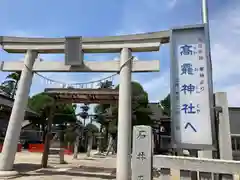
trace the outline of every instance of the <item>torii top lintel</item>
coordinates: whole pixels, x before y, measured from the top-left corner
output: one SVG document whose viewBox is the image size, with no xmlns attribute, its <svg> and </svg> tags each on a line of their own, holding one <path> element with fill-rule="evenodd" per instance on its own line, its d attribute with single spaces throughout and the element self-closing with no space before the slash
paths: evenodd
<svg viewBox="0 0 240 180">
<path fill-rule="evenodd" d="M 146 33 L 116 36 L 111 36 L 91 38 L 82 38 L 82 45 L 84 53 L 115 53 L 119 52 L 123 48 L 130 48 L 134 52 L 138 52 L 159 51 L 160 44 L 169 43 L 170 35 L 170 31 L 161 31 L 157 32 Z M 5 51 L 12 53 L 25 53 L 29 49 L 34 50 L 40 53 L 64 53 L 64 46 L 65 38 L 38 38 L 18 37 L 0 36 L 0 43 Z"/>
<path fill-rule="evenodd" d="M 79 89 L 69 88 L 71 89 L 65 88 L 46 88 L 44 91 L 45 93 L 54 98 L 57 102 L 72 103 L 105 103 L 109 104 L 113 103 L 114 104 L 118 102 L 119 90 L 115 89 L 107 89 L 109 88 L 103 89 Z"/>
</svg>

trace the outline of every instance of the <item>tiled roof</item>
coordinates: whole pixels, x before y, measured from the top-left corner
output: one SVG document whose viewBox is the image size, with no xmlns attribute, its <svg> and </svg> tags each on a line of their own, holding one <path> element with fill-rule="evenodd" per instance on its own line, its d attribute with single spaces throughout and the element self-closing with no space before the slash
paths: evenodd
<svg viewBox="0 0 240 180">
<path fill-rule="evenodd" d="M 162 109 L 159 105 L 159 103 L 149 103 L 149 106 L 152 112 L 151 119 L 154 120 L 168 119 L 170 118 L 166 115 L 164 115 Z"/>
<path fill-rule="evenodd" d="M 13 106 L 14 99 L 13 99 L 9 97 L 5 94 L 2 94 L 2 90 L 0 93 L 0 105 L 6 106 L 7 107 L 12 108 Z M 32 115 L 36 115 L 37 117 L 38 114 L 29 108 L 26 109 L 27 113 L 31 113 Z"/>
</svg>

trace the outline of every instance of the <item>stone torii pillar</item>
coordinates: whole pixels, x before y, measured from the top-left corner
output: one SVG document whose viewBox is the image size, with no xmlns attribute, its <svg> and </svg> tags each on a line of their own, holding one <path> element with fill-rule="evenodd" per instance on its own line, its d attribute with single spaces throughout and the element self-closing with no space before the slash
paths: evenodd
<svg viewBox="0 0 240 180">
<path fill-rule="evenodd" d="M 124 48 L 121 50 L 120 63 L 120 80 L 119 93 L 118 126 L 118 135 L 117 156 L 117 167 L 116 174 L 117 180 L 125 180 L 129 179 L 129 177 L 131 170 L 131 133 L 132 129 L 131 122 L 132 118 L 131 111 L 132 111 L 131 106 L 132 101 L 131 96 L 131 79 L 132 61 L 131 52 L 128 48 Z"/>
<path fill-rule="evenodd" d="M 18 172 L 11 171 L 13 167 L 13 164 L 15 159 L 15 155 L 17 150 L 17 146 L 19 139 L 21 128 L 22 123 L 24 119 L 25 114 L 25 110 L 27 106 L 30 89 L 32 83 L 32 79 L 33 75 L 32 70 L 35 60 L 37 57 L 37 52 L 32 51 L 28 50 L 25 57 L 24 64 L 21 75 L 19 83 L 17 90 L 16 95 L 8 125 L 7 131 L 4 142 L 2 152 L 2 157 L 0 165 L 0 176 L 2 175 L 4 176 L 8 174 L 8 173 L 13 174 Z"/>
</svg>

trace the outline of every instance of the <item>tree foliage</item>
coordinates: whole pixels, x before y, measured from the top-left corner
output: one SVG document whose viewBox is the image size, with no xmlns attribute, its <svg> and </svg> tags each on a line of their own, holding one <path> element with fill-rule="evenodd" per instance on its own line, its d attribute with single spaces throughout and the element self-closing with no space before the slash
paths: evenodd
<svg viewBox="0 0 240 180">
<path fill-rule="evenodd" d="M 150 116 L 152 113 L 148 105 L 149 101 L 148 100 L 148 95 L 147 93 L 140 84 L 136 82 L 132 82 L 132 125 L 151 125 L 152 123 Z M 118 104 L 115 104 L 115 105 L 111 107 L 111 114 L 113 118 L 109 123 L 109 133 L 110 133 L 114 136 L 116 136 L 117 132 L 118 114 Z M 105 115 L 108 108 L 109 110 L 110 105 L 102 104 L 100 104 L 95 107 L 95 113 L 100 116 L 98 116 L 98 120 L 101 124 L 105 124 L 109 122 L 105 119 L 104 113 Z M 115 87 L 115 89 L 119 89 L 119 85 Z"/>
<path fill-rule="evenodd" d="M 98 128 L 95 124 L 90 123 L 86 125 L 85 129 L 87 132 L 88 136 L 92 136 L 94 134 L 99 133 L 99 129 Z"/>
<path fill-rule="evenodd" d="M 160 101 L 160 104 L 163 110 L 163 114 L 168 115 L 170 118 L 171 114 L 171 101 L 170 94 L 168 94 L 164 99 Z"/>
<path fill-rule="evenodd" d="M 109 128 L 107 127 L 109 123 L 108 120 L 107 120 L 105 115 L 110 108 L 110 104 L 98 104 L 96 107 L 95 105 L 94 112 L 97 116 L 96 115 L 95 121 L 96 121 L 100 124 L 106 128 Z M 108 80 L 104 82 L 101 82 L 99 85 L 100 90 L 101 89 L 112 89 L 113 87 L 112 81 L 108 81 Z"/>
<path fill-rule="evenodd" d="M 152 120 L 151 122 L 150 115 L 152 114 L 151 110 L 148 105 L 149 104 L 148 95 L 146 91 L 143 88 L 138 82 L 133 82 L 131 83 L 132 87 L 132 125 L 152 125 Z M 118 104 L 115 106 L 113 111 L 115 115 L 115 117 L 117 117 L 118 111 Z M 116 88 L 117 89 L 119 88 L 119 84 Z M 117 124 L 117 119 L 115 119 L 115 120 Z M 113 129 L 117 129 L 115 128 L 113 127 Z"/>
<path fill-rule="evenodd" d="M 13 72 L 15 73 L 11 73 L 6 77 L 5 81 L 2 82 L 0 86 L 0 89 L 8 96 L 12 98 L 14 98 L 14 97 L 16 93 L 17 88 L 19 80 L 20 80 L 21 72 Z"/>
<path fill-rule="evenodd" d="M 76 127 L 75 125 L 71 125 L 67 127 L 66 127 L 64 135 L 64 141 L 66 144 L 67 145 L 68 143 L 73 144 L 76 139 L 76 138 L 78 135 L 77 130 L 76 132 Z"/>
<path fill-rule="evenodd" d="M 31 109 L 39 114 L 41 118 L 41 120 L 40 124 L 45 123 L 46 120 L 49 116 L 50 110 L 55 103 L 53 98 L 47 95 L 46 93 L 42 92 L 31 97 L 28 102 L 28 105 Z M 76 105 L 68 104 L 56 104 L 53 121 L 54 124 L 59 124 L 71 122 L 76 122 L 75 109 L 76 111 Z M 36 123 L 37 125 L 37 122 L 33 122 Z"/>
</svg>

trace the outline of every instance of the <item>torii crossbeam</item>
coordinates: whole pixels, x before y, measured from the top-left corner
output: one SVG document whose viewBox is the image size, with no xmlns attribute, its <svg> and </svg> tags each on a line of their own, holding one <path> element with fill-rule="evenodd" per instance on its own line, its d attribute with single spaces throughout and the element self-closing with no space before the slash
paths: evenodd
<svg viewBox="0 0 240 180">
<path fill-rule="evenodd" d="M 115 61 L 111 60 L 113 61 L 103 61 L 99 62 L 87 61 L 81 66 L 75 66 L 65 65 L 64 62 L 50 61 L 36 61 L 34 64 L 32 71 L 37 72 L 119 72 L 120 70 L 120 61 Z M 160 68 L 160 64 L 159 60 L 152 60 L 148 61 L 134 60 L 132 63 L 132 72 L 158 72 Z M 7 61 L 3 61 L 0 65 L 0 70 L 7 72 L 12 72 L 21 71 L 24 67 L 24 62 L 22 61 L 15 61 L 11 62 Z"/>
</svg>

